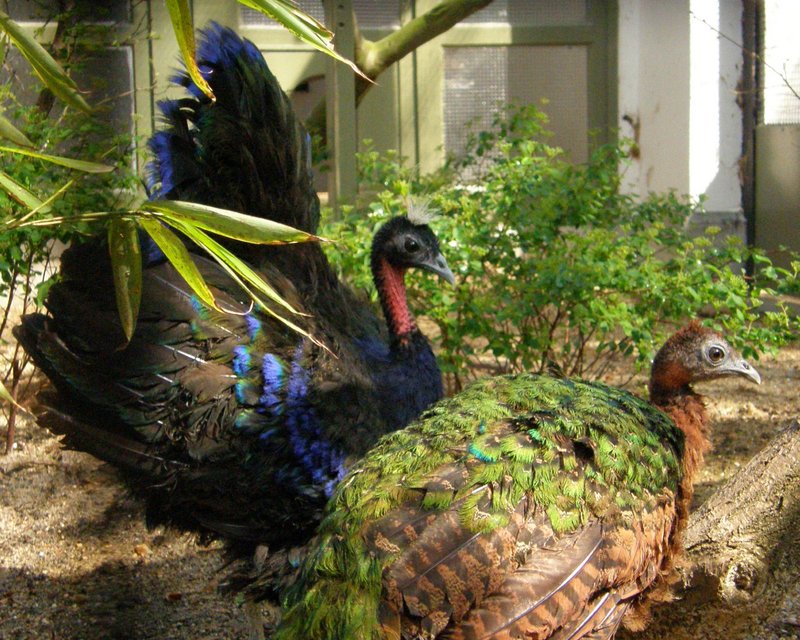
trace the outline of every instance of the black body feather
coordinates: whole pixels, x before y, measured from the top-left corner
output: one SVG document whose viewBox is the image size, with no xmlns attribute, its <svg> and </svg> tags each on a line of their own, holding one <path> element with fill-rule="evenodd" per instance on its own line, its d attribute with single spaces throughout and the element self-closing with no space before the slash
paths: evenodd
<svg viewBox="0 0 800 640">
<path fill-rule="evenodd" d="M 51 288 L 45 303 L 49 314 L 26 315 L 14 334 L 55 387 L 39 396 L 38 422 L 65 437 L 65 443 L 120 466 L 147 495 L 151 519 L 215 532 L 229 538 L 280 546 L 308 538 L 321 515 L 322 507 L 346 469 L 384 433 L 398 429 L 442 395 L 441 377 L 432 350 L 405 306 L 403 279 L 406 269 L 421 266 L 452 280 L 431 229 L 399 217 L 386 223 L 373 242 L 373 267 L 388 323 L 382 323 L 370 305 L 338 279 L 317 243 L 282 247 L 234 246 L 301 315 L 291 319 L 324 344 L 324 348 L 290 329 L 250 301 L 223 269 L 199 255 L 193 259 L 226 314 L 205 307 L 152 243 L 145 242 L 141 306 L 136 331 L 126 347 L 117 311 L 107 245 L 99 238 L 69 249 L 63 256 L 60 280 Z M 213 105 L 182 75 L 177 78 L 193 96 L 161 105 L 168 127 L 154 136 L 150 186 L 152 196 L 196 201 L 268 217 L 315 232 L 320 208 L 310 180 L 307 137 L 257 49 L 228 30 L 214 24 L 201 35 L 199 62 L 218 99 Z"/>
</svg>

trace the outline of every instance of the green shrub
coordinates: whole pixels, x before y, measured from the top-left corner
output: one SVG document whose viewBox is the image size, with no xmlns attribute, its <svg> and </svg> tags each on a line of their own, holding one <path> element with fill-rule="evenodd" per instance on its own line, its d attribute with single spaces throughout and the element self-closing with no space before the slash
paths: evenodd
<svg viewBox="0 0 800 640">
<path fill-rule="evenodd" d="M 11 113 L 17 126 L 36 146 L 37 151 L 97 162 L 117 167 L 113 173 L 96 175 L 79 172 L 31 157 L 9 153 L 2 154 L 4 174 L 48 204 L 49 208 L 31 217 L 69 216 L 76 213 L 117 209 L 131 199 L 137 181 L 129 165 L 132 157 L 132 138 L 130 134 L 119 134 L 102 120 L 67 109 L 56 118 L 45 118 L 37 108 L 17 105 Z M 27 215 L 28 209 L 0 189 L 0 299 L 2 303 L 0 314 L 0 382 L 14 397 L 23 398 L 31 381 L 26 365 L 27 357 L 11 335 L 11 328 L 16 324 L 19 314 L 32 312 L 44 298 L 52 269 L 52 255 L 78 234 L 90 231 L 86 223 L 64 223 L 52 226 L 28 226 L 9 228 L 7 223 Z M 16 408 L 4 402 L 1 408 L 6 418 L 6 452 L 13 446 Z M 7 87 L 0 87 L 0 97 L 14 101 Z"/>
<path fill-rule="evenodd" d="M 13 115 L 18 126 L 41 151 L 115 166 L 117 170 L 109 174 L 86 174 L 28 156 L 7 153 L 3 155 L 3 173 L 44 200 L 72 181 L 62 194 L 50 202 L 47 217 L 68 216 L 79 212 L 102 211 L 121 207 L 123 202 L 129 201 L 136 186 L 136 179 L 129 166 L 132 155 L 132 138 L 130 134 L 119 134 L 101 120 L 70 110 L 65 111 L 58 120 L 43 117 L 35 107 L 17 107 Z M 7 228 L 6 223 L 24 214 L 28 209 L 0 189 L 0 296 L 8 293 L 15 277 L 26 276 L 32 268 L 32 275 L 41 275 L 42 261 L 48 258 L 55 240 L 66 242 L 77 234 L 89 231 L 85 223 L 66 223 L 47 227 L 29 226 Z"/>
<path fill-rule="evenodd" d="M 426 196 L 442 214 L 433 224 L 443 243 L 443 250 L 459 282 L 454 290 L 429 277 L 412 278 L 409 289 L 414 309 L 432 319 L 441 331 L 436 341 L 451 390 L 458 389 L 467 379 L 486 373 L 538 371 L 554 364 L 567 374 L 596 379 L 619 357 L 634 357 L 639 367 L 645 366 L 664 337 L 689 318 L 704 315 L 707 323 L 723 330 L 749 357 L 784 343 L 798 327 L 783 309 L 760 314 L 761 298 L 777 287 L 786 290 L 797 285 L 797 271 L 776 270 L 765 256 L 749 251 L 737 237 L 720 237 L 716 228 L 691 238 L 684 223 L 702 204 L 673 193 L 654 194 L 642 201 L 621 192 L 619 166 L 626 158 L 626 143 L 600 146 L 585 165 L 570 164 L 559 150 L 544 143 L 544 117 L 534 107 L 510 108 L 497 114 L 492 129 L 472 136 L 463 157 L 450 160 L 443 169 L 425 177 L 404 166 L 396 154 L 370 151 L 360 155 L 361 190 L 373 202 L 343 210 L 338 220 L 328 222 L 322 233 L 339 241 L 329 253 L 348 278 L 368 288 L 370 280 L 368 256 L 371 233 L 388 216 L 403 212 L 410 196 Z M 761 265 L 759 281 L 747 280 L 742 267 L 751 256 Z"/>
</svg>

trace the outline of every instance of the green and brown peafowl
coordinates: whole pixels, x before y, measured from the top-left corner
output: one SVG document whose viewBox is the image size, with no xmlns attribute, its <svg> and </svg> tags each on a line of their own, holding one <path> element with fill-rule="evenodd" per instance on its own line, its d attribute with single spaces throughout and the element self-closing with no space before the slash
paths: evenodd
<svg viewBox="0 0 800 640">
<path fill-rule="evenodd" d="M 527 374 L 481 380 L 458 395 L 434 405 L 406 429 L 384 437 L 341 482 L 293 585 L 284 588 L 285 613 L 275 639 L 490 639 L 511 638 L 572 640 L 613 638 L 624 616 L 632 628 L 644 621 L 648 598 L 667 591 L 692 495 L 692 481 L 709 443 L 704 401 L 690 386 L 696 381 L 737 375 L 759 384 L 760 376 L 721 336 L 695 322 L 669 338 L 654 360 L 650 384 L 651 404 L 625 391 L 597 383 Z"/>
<path fill-rule="evenodd" d="M 151 518 L 218 533 L 230 539 L 269 544 L 273 548 L 310 537 L 333 490 L 350 465 L 383 434 L 398 429 L 443 395 L 441 377 L 432 349 L 416 325 L 405 298 L 404 273 L 409 268 L 427 269 L 452 282 L 453 278 L 431 229 L 414 213 L 389 220 L 377 232 L 372 243 L 372 268 L 386 322 L 382 324 L 370 305 L 339 280 L 317 245 L 251 249 L 247 256 L 267 281 L 305 316 L 292 318 L 327 348 L 287 328 L 263 308 L 255 307 L 221 267 L 199 256 L 193 258 L 226 314 L 205 307 L 152 243 L 145 243 L 141 308 L 135 333 L 126 348 L 116 306 L 107 248 L 100 239 L 72 247 L 63 256 L 60 280 L 51 288 L 45 303 L 49 313 L 26 315 L 14 333 L 55 388 L 40 395 L 39 424 L 65 436 L 65 443 L 122 467 L 146 493 Z M 311 231 L 316 230 L 318 203 L 309 179 L 304 134 L 257 49 L 216 24 L 204 32 L 200 47 L 201 66 L 218 97 L 215 105 L 198 95 L 164 104 L 170 128 L 154 137 L 155 160 L 152 187 L 156 195 L 241 207 L 245 212 L 273 216 Z M 238 161 L 238 169 L 222 176 L 215 167 Z"/>
</svg>

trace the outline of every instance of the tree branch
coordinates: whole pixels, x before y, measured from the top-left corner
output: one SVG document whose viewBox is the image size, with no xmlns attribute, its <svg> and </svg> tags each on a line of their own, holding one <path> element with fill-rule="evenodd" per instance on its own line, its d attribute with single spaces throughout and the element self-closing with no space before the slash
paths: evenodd
<svg viewBox="0 0 800 640">
<path fill-rule="evenodd" d="M 448 30 L 465 18 L 490 4 L 492 0 L 444 0 L 424 14 L 413 19 L 391 34 L 378 41 L 369 41 L 362 37 L 356 23 L 355 52 L 355 61 L 368 78 L 374 80 L 389 67 L 423 44 Z M 307 129 L 313 134 L 319 135 L 325 143 L 326 104 L 323 99 L 314 109 L 306 122 Z M 356 79 L 356 102 L 359 103 L 372 84 L 361 78 Z"/>
<path fill-rule="evenodd" d="M 793 637 L 796 633 L 798 608 L 797 596 L 800 579 L 800 547 L 797 543 L 797 533 L 800 528 L 800 422 L 796 419 L 691 515 L 684 539 L 687 554 L 683 588 L 677 601 L 656 607 L 653 623 L 641 634 L 620 633 L 617 640 L 692 640 L 701 637 L 707 640 L 743 640 L 747 638 Z"/>
<path fill-rule="evenodd" d="M 800 422 L 795 420 L 723 486 L 692 516 L 684 538 L 684 546 L 694 561 L 691 580 L 696 581 L 702 574 L 705 585 L 710 580 L 717 585 L 716 596 L 729 603 L 749 597 L 758 586 L 768 579 L 769 558 L 787 532 L 794 529 L 800 514 Z"/>
<path fill-rule="evenodd" d="M 452 27 L 465 18 L 490 4 L 492 0 L 444 0 L 427 12 L 413 19 L 401 28 L 377 42 L 364 40 L 361 49 L 356 51 L 356 62 L 367 76 L 374 79 L 388 67 L 419 47 Z"/>
</svg>

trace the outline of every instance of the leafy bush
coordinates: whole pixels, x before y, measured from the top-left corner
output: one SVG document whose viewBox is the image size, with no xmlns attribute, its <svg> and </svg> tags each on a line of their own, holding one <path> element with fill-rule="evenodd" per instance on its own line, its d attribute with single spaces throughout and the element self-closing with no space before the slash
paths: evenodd
<svg viewBox="0 0 800 640">
<path fill-rule="evenodd" d="M 132 139 L 131 134 L 120 134 L 100 118 L 88 116 L 71 109 L 59 113 L 57 118 L 47 117 L 37 108 L 18 104 L 7 86 L 0 87 L 0 99 L 14 106 L 5 112 L 12 117 L 16 125 L 41 152 L 103 163 L 118 168 L 114 172 L 100 175 L 86 174 L 28 156 L 11 153 L 3 153 L 3 174 L 47 203 L 38 213 L 50 216 L 67 216 L 78 212 L 101 211 L 118 208 L 131 199 L 137 181 L 130 167 Z M 53 226 L 26 226 L 9 228 L 7 223 L 28 215 L 28 207 L 14 199 L 5 190 L 0 190 L 0 299 L 3 303 L 0 313 L 0 382 L 16 397 L 22 397 L 31 378 L 24 373 L 27 357 L 9 333 L 19 314 L 32 311 L 44 297 L 53 253 L 77 235 L 90 231 L 85 223 L 65 223 Z M 6 449 L 13 445 L 15 407 L 4 403 L 2 408 L 7 415 Z"/>
<path fill-rule="evenodd" d="M 131 193 L 136 187 L 136 179 L 130 168 L 132 138 L 129 133 L 119 134 L 99 118 L 93 118 L 71 110 L 65 112 L 59 120 L 43 117 L 36 107 L 18 107 L 13 114 L 18 126 L 42 153 L 54 153 L 68 157 L 98 162 L 116 167 L 118 171 L 108 174 L 85 174 L 32 157 L 8 153 L 3 156 L 3 171 L 18 183 L 44 200 L 58 191 L 71 180 L 75 182 L 49 203 L 48 216 L 56 217 L 73 215 L 79 212 L 110 210 L 131 199 Z M 9 229 L 3 224 L 0 228 L 0 270 L 5 281 L 10 272 L 31 260 L 37 261 L 49 252 L 48 243 L 53 240 L 67 241 L 77 233 L 88 231 L 86 224 L 65 224 L 49 227 L 26 226 Z M 24 214 L 28 209 L 0 189 L 0 219 L 4 224 Z"/>
<path fill-rule="evenodd" d="M 702 204 L 673 193 L 654 194 L 642 201 L 621 192 L 619 166 L 626 158 L 626 143 L 600 146 L 585 165 L 570 164 L 559 150 L 543 143 L 545 116 L 530 106 L 510 108 L 497 114 L 492 129 L 472 136 L 462 157 L 450 159 L 443 169 L 425 177 L 404 166 L 396 154 L 371 151 L 360 155 L 361 188 L 373 202 L 344 210 L 338 220 L 328 222 L 322 233 L 339 241 L 330 253 L 347 276 L 366 287 L 370 282 L 368 255 L 371 234 L 386 217 L 405 211 L 409 196 L 427 196 L 442 214 L 434 223 L 450 265 L 460 282 L 454 290 L 441 286 L 439 280 L 414 278 L 409 288 L 415 310 L 428 316 L 439 328 L 440 361 L 453 391 L 484 370 L 492 373 L 541 370 L 555 364 L 566 374 L 596 379 L 619 357 L 634 357 L 640 368 L 648 364 L 656 347 L 677 326 L 694 316 L 705 316 L 707 323 L 724 331 L 748 356 L 781 345 L 798 327 L 783 309 L 760 313 L 762 296 L 797 285 L 797 272 L 775 269 L 766 257 L 747 249 L 737 237 L 720 237 L 716 228 L 692 238 L 685 227 L 688 219 Z M 759 280 L 747 279 L 742 267 L 751 256 L 761 267 Z"/>
</svg>

